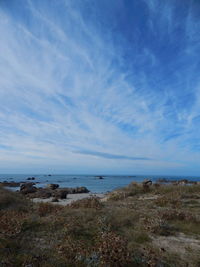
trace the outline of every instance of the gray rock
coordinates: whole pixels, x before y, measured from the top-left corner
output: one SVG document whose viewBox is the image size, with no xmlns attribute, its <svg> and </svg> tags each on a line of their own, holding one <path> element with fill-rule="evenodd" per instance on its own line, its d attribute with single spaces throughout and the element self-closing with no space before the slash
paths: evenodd
<svg viewBox="0 0 200 267">
<path fill-rule="evenodd" d="M 66 199 L 67 198 L 68 190 L 62 189 L 58 189 L 60 190 L 55 190 L 53 193 L 54 198 L 62 199 Z"/>
<path fill-rule="evenodd" d="M 148 179 L 145 179 L 142 184 L 145 185 L 149 186 L 152 185 L 152 180 Z"/>
<path fill-rule="evenodd" d="M 25 194 L 29 194 L 34 193 L 38 190 L 37 189 L 34 185 L 34 183 L 24 183 L 20 185 L 20 193 Z"/>
<path fill-rule="evenodd" d="M 50 201 L 53 202 L 59 202 L 58 198 L 55 198 L 55 197 Z"/>
<path fill-rule="evenodd" d="M 54 190 L 60 187 L 59 186 L 58 184 L 48 184 L 46 187 L 50 189 Z"/>
</svg>

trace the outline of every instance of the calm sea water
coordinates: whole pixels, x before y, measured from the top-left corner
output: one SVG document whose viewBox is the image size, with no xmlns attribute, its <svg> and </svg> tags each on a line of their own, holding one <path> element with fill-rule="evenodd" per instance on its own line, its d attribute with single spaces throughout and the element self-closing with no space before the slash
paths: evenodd
<svg viewBox="0 0 200 267">
<path fill-rule="evenodd" d="M 129 184 L 133 181 L 140 182 L 147 178 L 149 178 L 155 181 L 159 178 L 164 178 L 172 180 L 185 179 L 196 181 L 200 181 L 200 177 L 194 177 L 172 176 L 154 176 L 148 175 L 144 176 L 140 175 L 132 176 L 117 176 L 105 175 L 103 179 L 98 179 L 97 176 L 87 175 L 55 175 L 47 176 L 49 175 L 19 174 L 0 174 L 0 182 L 5 181 L 17 181 L 15 182 L 25 181 L 29 177 L 33 177 L 37 178 L 32 182 L 40 182 L 35 186 L 39 187 L 43 187 L 49 183 L 56 183 L 60 185 L 60 187 L 73 187 L 84 186 L 88 188 L 91 192 L 98 193 L 104 193 L 125 186 Z"/>
</svg>

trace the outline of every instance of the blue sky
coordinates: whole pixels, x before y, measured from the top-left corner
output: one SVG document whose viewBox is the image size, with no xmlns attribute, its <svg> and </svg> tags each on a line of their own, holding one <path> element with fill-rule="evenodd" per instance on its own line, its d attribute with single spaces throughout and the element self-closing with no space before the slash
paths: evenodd
<svg viewBox="0 0 200 267">
<path fill-rule="evenodd" d="M 185 175 L 200 175 L 200 2 L 196 0 L 81 0 L 0 0 L 0 173 L 45 172 L 57 173 L 158 174 Z"/>
</svg>

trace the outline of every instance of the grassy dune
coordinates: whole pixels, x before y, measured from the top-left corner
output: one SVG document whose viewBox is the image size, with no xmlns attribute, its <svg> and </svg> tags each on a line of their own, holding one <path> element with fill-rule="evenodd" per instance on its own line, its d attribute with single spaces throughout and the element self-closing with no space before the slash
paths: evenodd
<svg viewBox="0 0 200 267">
<path fill-rule="evenodd" d="M 181 185 L 153 185 L 145 188 L 140 184 L 133 183 L 125 188 L 112 192 L 102 201 L 96 198 L 80 200 L 68 206 L 63 206 L 47 203 L 33 203 L 19 194 L 0 188 L 0 266 L 101 266 L 200 266 L 200 185 L 185 186 Z"/>
</svg>

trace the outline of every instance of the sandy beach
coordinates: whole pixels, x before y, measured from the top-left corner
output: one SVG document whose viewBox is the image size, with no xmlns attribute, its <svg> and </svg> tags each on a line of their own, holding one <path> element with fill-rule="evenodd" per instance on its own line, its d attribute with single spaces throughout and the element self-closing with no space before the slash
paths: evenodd
<svg viewBox="0 0 200 267">
<path fill-rule="evenodd" d="M 59 199 L 59 202 L 52 202 L 53 197 L 48 198 L 44 199 L 40 198 L 34 198 L 31 200 L 35 203 L 41 202 L 46 203 L 50 202 L 50 203 L 62 205 L 68 205 L 75 201 L 80 200 L 86 198 L 97 197 L 101 199 L 103 201 L 104 197 L 105 199 L 105 194 L 101 193 L 96 193 L 98 194 L 92 193 L 82 193 L 78 194 L 68 194 L 66 199 Z"/>
</svg>

